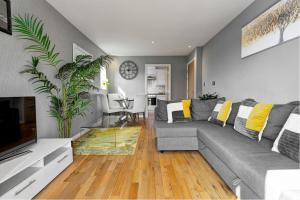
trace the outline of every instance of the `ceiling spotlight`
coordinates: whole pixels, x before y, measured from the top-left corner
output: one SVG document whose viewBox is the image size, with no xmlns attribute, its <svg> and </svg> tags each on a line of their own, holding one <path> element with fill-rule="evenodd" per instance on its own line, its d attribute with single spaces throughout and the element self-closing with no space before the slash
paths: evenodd
<svg viewBox="0 0 300 200">
<path fill-rule="evenodd" d="M 192 48 L 191 44 L 190 46 L 189 44 L 188 48 Z"/>
<path fill-rule="evenodd" d="M 153 44 L 155 44 L 155 41 L 150 42 Z"/>
</svg>

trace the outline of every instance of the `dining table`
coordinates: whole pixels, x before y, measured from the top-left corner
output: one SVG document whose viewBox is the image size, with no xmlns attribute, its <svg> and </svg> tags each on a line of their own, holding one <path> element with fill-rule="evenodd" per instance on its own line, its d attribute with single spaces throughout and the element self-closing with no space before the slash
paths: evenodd
<svg viewBox="0 0 300 200">
<path fill-rule="evenodd" d="M 120 105 L 124 110 L 125 111 L 130 108 L 131 105 L 134 101 L 134 99 L 130 98 L 122 98 L 118 99 L 113 100 L 117 102 L 120 104 Z M 121 114 L 119 120 L 122 121 L 128 121 L 128 114 L 125 112 L 121 112 Z"/>
</svg>

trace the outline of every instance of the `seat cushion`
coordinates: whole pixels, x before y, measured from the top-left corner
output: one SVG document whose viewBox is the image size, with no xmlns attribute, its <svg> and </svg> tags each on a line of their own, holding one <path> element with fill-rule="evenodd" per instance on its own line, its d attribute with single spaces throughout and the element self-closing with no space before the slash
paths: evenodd
<svg viewBox="0 0 300 200">
<path fill-rule="evenodd" d="M 202 123 L 198 130 L 198 138 L 212 151 L 247 185 L 262 198 L 264 197 L 264 191 L 265 177 L 267 170 L 276 169 L 298 169 L 299 167 L 298 163 L 280 154 L 270 151 L 273 143 L 271 140 L 264 139 L 259 142 L 254 141 L 249 138 L 242 135 L 237 132 L 230 126 L 222 128 L 217 125 Z"/>
<path fill-rule="evenodd" d="M 161 138 L 172 137 L 197 137 L 197 128 L 201 122 L 189 121 L 191 122 L 178 122 L 172 123 L 170 124 L 164 121 L 155 121 L 155 124 L 154 124 L 156 131 L 156 136 Z"/>
</svg>

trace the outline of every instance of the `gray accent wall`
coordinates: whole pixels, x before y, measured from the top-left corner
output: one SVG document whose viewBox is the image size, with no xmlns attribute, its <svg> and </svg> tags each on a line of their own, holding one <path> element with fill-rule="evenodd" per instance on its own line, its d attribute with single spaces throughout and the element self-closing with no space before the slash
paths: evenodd
<svg viewBox="0 0 300 200">
<path fill-rule="evenodd" d="M 299 48 L 300 44 L 299 39 L 292 40 L 280 45 L 248 57 L 241 59 L 241 28 L 274 4 L 279 0 L 269 0 L 267 1 L 257 0 L 236 18 L 225 28 L 219 33 L 209 42 L 203 47 L 203 79 L 206 83 L 206 87 L 204 87 L 204 92 L 217 92 L 223 96 L 235 100 L 241 100 L 247 98 L 253 98 L 259 101 L 277 103 L 284 103 L 299 99 L 300 86 L 299 85 L 299 61 L 300 53 Z M 212 86 L 212 81 L 216 81 L 216 86 Z"/>
<path fill-rule="evenodd" d="M 140 93 L 145 94 L 145 64 L 171 64 L 171 93 L 172 99 L 177 100 L 182 99 L 186 97 L 186 60 L 187 60 L 186 56 L 133 56 L 131 57 L 115 57 L 113 62 L 109 68 L 108 72 L 109 82 L 109 92 L 118 92 L 118 89 L 122 89 L 126 94 L 128 96 L 133 96 Z M 135 79 L 131 80 L 126 80 L 121 77 L 119 73 L 119 67 L 123 61 L 127 61 L 125 60 L 130 60 L 135 62 L 139 66 L 139 71 L 138 75 Z"/>
<path fill-rule="evenodd" d="M 47 137 L 57 137 L 56 123 L 54 119 L 49 117 L 48 111 L 49 107 L 49 102 L 44 95 L 37 95 L 33 92 L 32 85 L 27 81 L 28 77 L 19 74 L 30 59 L 30 55 L 23 50 L 25 46 L 24 41 L 18 40 L 13 36 L 0 32 L 0 96 L 36 96 L 37 102 L 37 125 L 38 137 L 42 138 Z M 27 13 L 37 16 L 45 23 L 45 29 L 61 54 L 61 58 L 65 62 L 72 62 L 72 44 L 75 43 L 95 56 L 98 56 L 105 53 L 100 49 L 85 36 L 80 32 L 50 5 L 44 0 L 12 0 L 12 14 L 15 15 Z M 94 95 L 93 100 L 95 102 L 94 107 L 87 112 L 87 117 L 84 119 L 78 118 L 74 120 L 72 133 L 74 134 L 79 132 L 81 126 L 89 125 L 95 122 L 100 114 L 96 111 L 100 108 L 96 97 Z M 43 70 L 53 79 L 54 71 L 42 65 Z M 94 82 L 99 85 L 99 78 Z"/>
</svg>

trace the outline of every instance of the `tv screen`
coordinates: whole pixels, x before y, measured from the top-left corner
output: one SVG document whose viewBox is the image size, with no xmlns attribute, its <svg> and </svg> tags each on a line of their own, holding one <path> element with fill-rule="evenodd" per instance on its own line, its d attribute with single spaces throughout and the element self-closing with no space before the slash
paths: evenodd
<svg viewBox="0 0 300 200">
<path fill-rule="evenodd" d="M 35 143 L 37 139 L 36 122 L 36 114 L 35 97 L 0 97 L 0 158 L 6 156 L 11 153 L 31 144 Z"/>
</svg>

